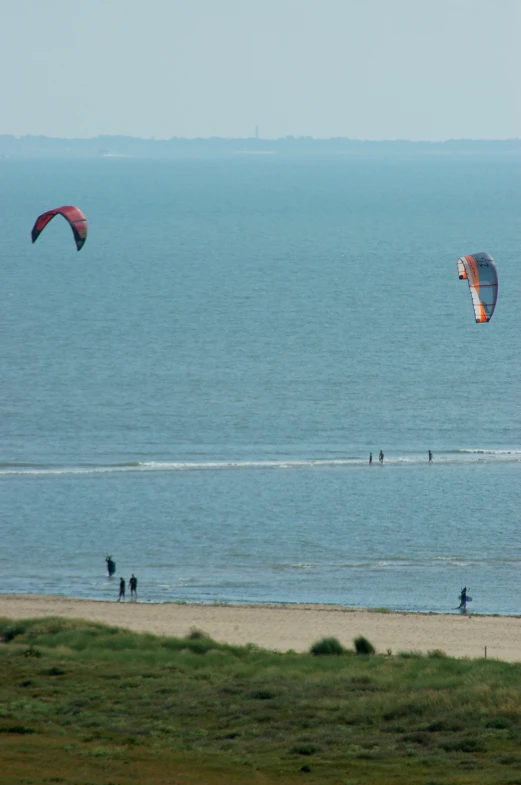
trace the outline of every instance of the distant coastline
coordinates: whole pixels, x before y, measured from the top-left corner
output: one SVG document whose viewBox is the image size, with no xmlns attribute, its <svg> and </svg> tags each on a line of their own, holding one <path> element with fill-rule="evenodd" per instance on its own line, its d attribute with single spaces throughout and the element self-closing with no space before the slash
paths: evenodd
<svg viewBox="0 0 521 785">
<path fill-rule="evenodd" d="M 188 138 L 176 137 L 166 140 L 147 139 L 125 136 L 100 136 L 92 138 L 58 138 L 28 135 L 17 137 L 13 135 L 0 135 L 0 159 L 45 158 L 175 158 L 248 156 L 269 154 L 286 157 L 310 157 L 347 155 L 352 157 L 456 154 L 487 155 L 521 154 L 521 139 L 497 140 L 459 139 L 437 142 L 398 140 L 381 141 L 359 140 L 342 137 L 323 139 L 308 137 L 286 137 L 278 139 L 244 138 Z"/>
</svg>

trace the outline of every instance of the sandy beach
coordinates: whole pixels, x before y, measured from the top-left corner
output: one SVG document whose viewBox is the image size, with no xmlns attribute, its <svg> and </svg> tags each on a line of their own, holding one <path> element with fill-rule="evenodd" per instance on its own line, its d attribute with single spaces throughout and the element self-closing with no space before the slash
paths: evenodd
<svg viewBox="0 0 521 785">
<path fill-rule="evenodd" d="M 364 635 L 373 643 L 378 653 L 409 651 L 425 652 L 441 648 L 448 656 L 477 658 L 485 656 L 510 662 L 521 661 L 521 617 L 461 615 L 456 614 L 389 613 L 320 605 L 266 605 L 258 606 L 115 602 L 97 601 L 38 595 L 0 595 L 0 616 L 14 619 L 56 616 L 67 618 L 81 618 L 142 632 L 183 638 L 193 627 L 204 631 L 217 641 L 238 644 L 252 643 L 269 650 L 305 652 L 316 641 L 327 636 L 335 636 L 345 647 L 352 647 L 355 636 Z"/>
</svg>

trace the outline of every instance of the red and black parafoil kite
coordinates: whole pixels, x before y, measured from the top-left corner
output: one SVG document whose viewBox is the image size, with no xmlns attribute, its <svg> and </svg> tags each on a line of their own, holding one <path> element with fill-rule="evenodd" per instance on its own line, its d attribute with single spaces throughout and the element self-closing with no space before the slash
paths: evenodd
<svg viewBox="0 0 521 785">
<path fill-rule="evenodd" d="M 34 225 L 31 234 L 33 244 L 40 234 L 55 215 L 60 214 L 69 222 L 72 230 L 78 251 L 82 248 L 86 240 L 88 228 L 85 216 L 80 209 L 74 206 L 61 206 L 41 214 L 37 219 Z"/>
</svg>

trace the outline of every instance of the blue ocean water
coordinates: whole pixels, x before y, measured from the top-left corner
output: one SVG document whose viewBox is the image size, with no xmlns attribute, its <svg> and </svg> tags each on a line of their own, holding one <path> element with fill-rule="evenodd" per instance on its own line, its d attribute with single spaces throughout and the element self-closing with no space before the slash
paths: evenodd
<svg viewBox="0 0 521 785">
<path fill-rule="evenodd" d="M 116 600 L 117 581 L 106 577 L 104 557 L 110 553 L 117 562 L 117 576 L 138 575 L 141 601 L 337 603 L 341 605 L 449 612 L 456 606 L 460 587 L 469 586 L 474 612 L 507 614 L 521 612 L 521 436 L 519 307 L 521 300 L 521 158 L 513 156 L 428 155 L 389 158 L 238 156 L 234 158 L 155 161 L 106 158 L 94 161 L 0 161 L 1 345 L 0 592 L 34 592 Z M 497 260 L 500 283 L 497 311 L 489 324 L 475 325 L 467 283 L 457 280 L 456 257 L 483 250 Z M 61 204 L 78 204 L 89 218 L 89 237 L 78 255 L 67 223 L 57 216 L 33 246 L 29 232 L 38 213 Z M 383 449 L 384 465 L 367 463 Z"/>
</svg>

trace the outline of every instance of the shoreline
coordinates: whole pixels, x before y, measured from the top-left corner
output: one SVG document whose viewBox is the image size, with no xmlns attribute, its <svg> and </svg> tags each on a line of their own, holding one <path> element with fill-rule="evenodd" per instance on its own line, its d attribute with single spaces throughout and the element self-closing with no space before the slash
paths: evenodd
<svg viewBox="0 0 521 785">
<path fill-rule="evenodd" d="M 134 631 L 174 637 L 185 637 L 193 627 L 204 632 L 217 641 L 235 645 L 253 644 L 268 650 L 306 652 L 317 641 L 325 637 L 335 637 L 347 648 L 352 648 L 354 638 L 363 634 L 375 647 L 378 654 L 419 651 L 424 654 L 437 649 L 452 657 L 487 658 L 513 662 L 521 661 L 521 616 L 478 615 L 453 613 L 382 611 L 331 605 L 297 604 L 272 604 L 250 605 L 129 602 L 81 599 L 52 595 L 30 594 L 0 594 L 0 617 L 17 619 L 55 616 L 72 619 L 84 619 Z"/>
</svg>

